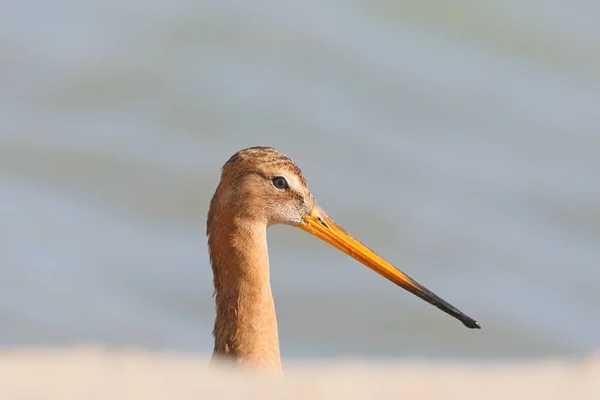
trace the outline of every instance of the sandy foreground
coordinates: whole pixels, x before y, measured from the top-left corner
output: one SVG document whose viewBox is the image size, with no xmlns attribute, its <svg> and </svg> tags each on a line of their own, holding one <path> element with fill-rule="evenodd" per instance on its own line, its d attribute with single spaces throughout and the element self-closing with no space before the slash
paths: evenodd
<svg viewBox="0 0 600 400">
<path fill-rule="evenodd" d="M 495 364 L 463 364 L 416 362 L 405 360 L 396 362 L 340 361 L 294 364 L 286 365 L 286 376 L 281 379 L 207 368 L 208 357 L 130 350 L 108 351 L 96 348 L 76 348 L 70 349 L 42 350 L 38 349 L 6 350 L 0 352 L 0 399 L 198 399 L 365 399 L 394 398 L 449 399 L 600 399 L 600 354 L 583 359 Z"/>
</svg>

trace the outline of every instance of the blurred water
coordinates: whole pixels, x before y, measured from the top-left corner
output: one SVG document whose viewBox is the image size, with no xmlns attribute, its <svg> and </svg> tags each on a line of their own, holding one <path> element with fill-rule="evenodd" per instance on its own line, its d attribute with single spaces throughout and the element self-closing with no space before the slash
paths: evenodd
<svg viewBox="0 0 600 400">
<path fill-rule="evenodd" d="M 284 357 L 368 356 L 455 357 L 520 357 L 579 354 L 600 348 L 600 296 L 596 287 L 600 279 L 600 133 L 600 7 L 593 2 L 475 1 L 441 2 L 322 3 L 142 2 L 5 2 L 0 18 L 0 346 L 95 343 L 210 352 L 213 317 L 212 278 L 206 252 L 205 215 L 223 163 L 238 149 L 254 145 L 274 145 L 299 163 L 322 207 L 358 238 L 481 323 L 484 330 L 474 332 L 314 238 L 290 227 L 273 227 L 269 234 L 273 281 Z"/>
</svg>

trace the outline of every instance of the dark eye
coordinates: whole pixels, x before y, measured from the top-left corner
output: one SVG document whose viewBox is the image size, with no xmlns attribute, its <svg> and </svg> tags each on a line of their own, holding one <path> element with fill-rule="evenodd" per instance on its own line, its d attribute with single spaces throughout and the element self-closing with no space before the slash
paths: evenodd
<svg viewBox="0 0 600 400">
<path fill-rule="evenodd" d="M 287 181 L 284 177 L 280 176 L 277 176 L 272 179 L 272 181 L 273 185 L 278 189 L 284 190 L 289 188 L 288 182 Z"/>
</svg>

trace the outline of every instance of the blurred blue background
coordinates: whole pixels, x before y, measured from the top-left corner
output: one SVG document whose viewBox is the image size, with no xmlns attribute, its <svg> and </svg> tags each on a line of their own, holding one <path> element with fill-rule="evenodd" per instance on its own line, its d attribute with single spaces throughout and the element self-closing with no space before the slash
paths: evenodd
<svg viewBox="0 0 600 400">
<path fill-rule="evenodd" d="M 298 162 L 321 206 L 356 237 L 481 323 L 483 330 L 473 331 L 301 230 L 280 226 L 269 229 L 273 287 L 279 319 L 282 353 L 285 359 L 338 357 L 517 358 L 586 354 L 600 347 L 600 24 L 600 3 L 585 1 L 412 1 L 354 2 L 92 1 L 4 2 L 0 18 L 0 346 L 63 346 L 89 343 L 211 353 L 214 312 L 211 272 L 206 251 L 205 216 L 223 164 L 236 150 L 255 145 L 274 146 Z"/>
</svg>

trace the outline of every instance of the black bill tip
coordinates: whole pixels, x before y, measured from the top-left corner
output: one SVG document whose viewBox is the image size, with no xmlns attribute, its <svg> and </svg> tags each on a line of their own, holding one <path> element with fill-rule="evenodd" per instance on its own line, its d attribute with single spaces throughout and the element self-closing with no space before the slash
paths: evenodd
<svg viewBox="0 0 600 400">
<path fill-rule="evenodd" d="M 481 327 L 478 322 L 468 317 L 461 319 L 461 321 L 467 328 L 474 329 L 481 329 Z"/>
</svg>

